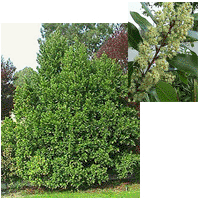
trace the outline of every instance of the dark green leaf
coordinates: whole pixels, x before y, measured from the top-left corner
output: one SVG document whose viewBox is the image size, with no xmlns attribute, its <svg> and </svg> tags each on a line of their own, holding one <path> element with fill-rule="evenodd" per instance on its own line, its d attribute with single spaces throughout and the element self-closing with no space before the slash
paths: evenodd
<svg viewBox="0 0 200 200">
<path fill-rule="evenodd" d="M 167 60 L 171 66 L 172 65 L 175 69 L 176 68 L 179 70 L 186 72 L 188 72 L 197 77 L 198 75 L 198 56 L 195 54 L 190 55 L 184 54 L 178 54 L 178 55 L 174 57 L 170 60 L 171 59 L 167 59 Z"/>
<path fill-rule="evenodd" d="M 139 51 L 138 44 L 143 41 L 142 37 L 141 37 L 139 32 L 138 30 L 132 23 L 128 22 L 128 41 L 130 45 L 130 46 Z"/>
<path fill-rule="evenodd" d="M 198 84 L 196 80 L 194 78 L 194 91 L 192 97 L 194 98 L 192 98 L 194 102 L 198 102 Z"/>
<path fill-rule="evenodd" d="M 187 85 L 188 84 L 188 80 L 185 72 L 177 70 L 177 71 L 179 75 L 180 80 Z"/>
<path fill-rule="evenodd" d="M 156 86 L 156 90 L 158 97 L 159 98 L 161 102 L 177 102 L 177 95 L 175 89 L 168 83 L 161 81 L 160 80 Z"/>
</svg>

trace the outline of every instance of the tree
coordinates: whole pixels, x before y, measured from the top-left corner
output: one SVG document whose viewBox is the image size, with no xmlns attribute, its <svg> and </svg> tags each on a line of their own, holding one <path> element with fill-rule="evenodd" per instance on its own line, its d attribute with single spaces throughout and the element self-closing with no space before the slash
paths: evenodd
<svg viewBox="0 0 200 200">
<path fill-rule="evenodd" d="M 17 139 L 16 146 L 16 158 L 17 172 L 18 176 L 36 186 L 45 186 L 52 189 L 72 187 L 77 188 L 107 181 L 109 177 L 109 170 L 114 170 L 117 175 L 121 178 L 125 178 L 128 174 L 135 175 L 138 180 L 139 172 L 139 156 L 135 152 L 135 142 L 139 136 L 139 121 L 136 110 L 128 107 L 120 101 L 119 96 L 125 94 L 128 90 L 126 85 L 127 75 L 123 75 L 120 69 L 120 65 L 111 59 L 105 54 L 100 58 L 88 59 L 87 49 L 84 44 L 75 39 L 75 43 L 70 47 L 66 41 L 66 37 L 61 36 L 61 32 L 57 31 L 47 38 L 46 42 L 42 45 L 38 56 L 38 60 L 41 67 L 38 70 L 38 78 L 33 80 L 32 85 L 26 83 L 22 88 L 18 87 L 15 96 L 15 112 L 17 121 L 15 130 Z M 24 116 L 25 122 L 18 123 Z"/>
<path fill-rule="evenodd" d="M 70 45 L 70 41 L 66 39 L 66 37 L 62 35 L 61 37 L 59 36 L 58 35 L 59 30 L 58 29 L 55 35 L 54 33 L 49 36 L 52 40 L 48 40 L 48 36 L 46 41 L 40 44 L 40 49 L 38 54 L 37 55 L 37 61 L 40 66 L 41 67 L 37 67 L 38 73 L 39 71 L 40 76 L 42 76 L 47 80 L 49 80 L 54 76 L 60 73 L 64 67 L 61 62 L 65 52 Z M 53 35 L 54 35 L 54 37 L 50 36 Z"/>
<path fill-rule="evenodd" d="M 9 113 L 13 108 L 13 97 L 15 89 L 15 86 L 13 85 L 13 81 L 17 79 L 15 78 L 14 77 L 14 73 L 16 69 L 11 60 L 9 59 L 6 61 L 5 61 L 3 56 L 1 56 L 1 119 L 3 120 L 6 118 L 4 117 L 9 117 Z"/>
<path fill-rule="evenodd" d="M 79 41 L 85 44 L 89 55 L 90 56 L 94 55 L 92 54 L 97 51 L 104 41 L 106 41 L 113 32 L 114 29 L 119 26 L 119 24 L 99 23 L 43 23 L 41 29 L 42 39 L 38 39 L 40 44 L 44 39 L 48 38 L 51 33 L 55 32 L 55 31 L 58 27 L 63 35 L 69 40 L 69 45 L 73 44 L 74 40 L 73 39 L 75 35 L 78 37 Z"/>
<path fill-rule="evenodd" d="M 104 52 L 105 53 L 106 53 L 109 58 L 116 59 L 120 64 L 125 73 L 126 71 L 127 73 L 128 59 L 128 34 L 126 26 L 126 24 L 124 24 L 116 30 L 112 35 L 100 48 L 97 53 L 97 57 L 100 58 Z"/>
<path fill-rule="evenodd" d="M 31 78 L 32 76 L 37 74 L 36 70 L 35 72 L 31 67 L 25 67 L 25 68 L 15 73 L 14 77 L 16 77 L 15 81 L 14 82 L 14 86 L 17 87 L 22 87 L 25 83 L 26 78 L 27 80 L 31 81 Z"/>
</svg>

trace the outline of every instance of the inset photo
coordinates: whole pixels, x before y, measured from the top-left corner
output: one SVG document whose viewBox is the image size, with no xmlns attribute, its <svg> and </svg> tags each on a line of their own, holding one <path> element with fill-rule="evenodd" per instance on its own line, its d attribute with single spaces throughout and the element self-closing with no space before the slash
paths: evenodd
<svg viewBox="0 0 200 200">
<path fill-rule="evenodd" d="M 130 101 L 135 102 L 198 102 L 198 20 L 198 2 L 146 2 L 129 2 L 128 17 L 129 15 L 128 30 L 128 80 Z"/>
</svg>

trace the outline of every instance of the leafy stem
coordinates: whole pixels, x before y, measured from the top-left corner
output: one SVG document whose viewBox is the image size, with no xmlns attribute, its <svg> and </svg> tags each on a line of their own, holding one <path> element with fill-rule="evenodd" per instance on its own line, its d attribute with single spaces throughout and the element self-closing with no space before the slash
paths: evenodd
<svg viewBox="0 0 200 200">
<path fill-rule="evenodd" d="M 166 41 L 169 34 L 171 34 L 171 31 L 174 25 L 175 25 L 175 21 L 174 19 L 171 23 L 170 21 L 170 25 L 169 30 L 167 34 L 163 35 L 163 38 L 161 42 L 160 47 L 157 47 L 155 44 L 156 52 L 151 62 L 148 61 L 148 66 L 147 70 L 143 73 L 144 72 L 140 72 L 142 73 L 141 83 L 146 74 L 150 69 L 152 65 L 155 61 L 156 60 L 160 57 L 158 55 L 162 46 L 163 48 L 166 44 Z M 140 91 L 140 92 L 142 91 L 138 89 L 138 84 L 136 88 L 137 93 L 138 92 Z"/>
<path fill-rule="evenodd" d="M 152 60 L 148 66 L 147 70 L 146 71 L 144 74 L 144 76 L 145 76 L 147 72 L 148 72 L 155 60 L 159 58 L 158 54 L 160 51 L 161 47 L 165 46 L 166 44 L 166 40 L 168 36 L 171 32 L 171 30 L 175 24 L 175 20 L 174 20 L 170 23 L 170 27 L 169 30 L 167 34 L 163 36 L 163 38 L 161 42 L 161 44 L 159 48 L 155 45 L 156 47 L 156 52 L 153 59 Z"/>
</svg>

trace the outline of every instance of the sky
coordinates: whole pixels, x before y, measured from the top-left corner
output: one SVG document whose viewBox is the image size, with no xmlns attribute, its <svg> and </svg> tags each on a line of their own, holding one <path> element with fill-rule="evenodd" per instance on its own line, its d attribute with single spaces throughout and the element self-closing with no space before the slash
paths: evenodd
<svg viewBox="0 0 200 200">
<path fill-rule="evenodd" d="M 27 1 L 21 0 L 18 1 L 0 1 L 0 6 L 3 8 L 9 8 L 9 15 L 7 9 L 3 9 L 0 13 L 1 31 L 1 54 L 6 59 L 10 58 L 14 65 L 18 69 L 15 71 L 19 71 L 27 66 L 36 69 L 37 64 L 36 60 L 39 49 L 37 39 L 41 37 L 40 33 L 41 23 L 110 23 L 124 23 L 128 22 L 127 15 L 128 2 L 124 1 L 105 1 L 101 4 L 97 4 L 92 1 L 69 1 L 57 0 L 55 6 L 55 2 L 50 2 L 45 0 L 41 1 L 36 0 L 32 2 L 27 3 Z M 54 8 L 58 5 L 57 9 Z"/>
<path fill-rule="evenodd" d="M 1 55 L 3 55 L 6 61 L 9 57 L 13 64 L 17 69 L 15 70 L 17 71 L 21 70 L 26 67 L 30 67 L 36 70 L 37 62 L 36 63 L 37 54 L 39 51 L 39 45 L 37 41 L 37 39 L 41 37 L 40 31 L 41 25 L 41 23 L 2 23 L 1 26 Z"/>
<path fill-rule="evenodd" d="M 39 51 L 39 45 L 37 41 L 38 38 L 41 38 L 40 27 L 41 29 L 41 23 L 2 23 L 1 26 L 1 55 L 3 55 L 6 61 L 9 57 L 17 69 L 15 70 L 17 71 L 21 70 L 26 67 L 30 67 L 34 69 L 35 70 L 38 65 L 36 60 L 37 58 L 37 54 Z M 151 23 L 153 24 L 152 18 L 148 17 L 147 17 L 142 14 L 143 10 L 140 2 L 129 2 L 127 3 L 128 7 L 128 21 L 132 23 L 139 29 L 139 27 L 137 23 L 133 20 L 130 14 L 130 11 L 134 11 L 137 12 Z M 156 11 L 159 8 L 155 8 Z"/>
<path fill-rule="evenodd" d="M 39 46 L 37 40 L 39 38 L 41 38 L 40 27 L 41 29 L 41 23 L 2 23 L 1 26 L 1 55 L 3 55 L 6 61 L 9 57 L 17 69 L 15 70 L 17 71 L 21 70 L 26 67 L 30 67 L 36 70 L 36 66 L 38 65 L 36 60 L 37 58 L 37 54 L 39 51 Z M 128 21 L 135 24 L 136 28 L 137 27 L 139 26 L 135 23 L 130 14 L 130 11 L 135 11 L 142 15 L 141 7 L 141 3 L 139 2 L 128 2 Z M 146 18 L 152 23 L 152 21 L 150 17 L 142 16 Z"/>
<path fill-rule="evenodd" d="M 189 102 L 176 103 L 170 102 L 142 102 L 140 108 L 140 114 L 141 118 L 140 125 L 141 159 L 141 173 L 140 181 L 141 193 L 140 200 L 171 199 L 199 199 L 199 181 L 200 177 L 199 150 L 199 116 L 196 115 L 199 113 L 199 103 Z M 140 13 L 140 2 L 132 1 L 129 7 L 129 1 L 124 0 L 118 1 L 115 0 L 111 1 L 76 1 L 58 0 L 54 1 L 40 0 L 29 1 L 25 0 L 8 0 L 6 1 L 0 1 L 1 12 L 0 13 L 1 30 L 1 52 L 5 57 L 9 57 L 18 70 L 22 69 L 27 66 L 34 68 L 37 66 L 36 59 L 36 54 L 38 51 L 37 40 L 40 36 L 40 23 L 124 23 L 131 22 L 129 11 L 136 11 Z M 15 23 L 10 27 L 11 31 L 9 31 L 7 23 Z"/>
</svg>

